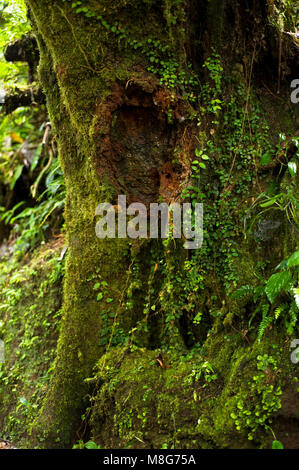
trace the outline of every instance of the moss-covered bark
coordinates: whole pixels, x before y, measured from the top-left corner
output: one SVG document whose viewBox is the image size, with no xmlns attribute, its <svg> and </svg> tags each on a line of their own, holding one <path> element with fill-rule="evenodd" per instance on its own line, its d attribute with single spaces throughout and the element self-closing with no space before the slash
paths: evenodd
<svg viewBox="0 0 299 470">
<path fill-rule="evenodd" d="M 83 12 L 62 1 L 28 0 L 41 53 L 39 72 L 59 147 L 59 152 L 67 186 L 66 220 L 68 252 L 64 290 L 63 319 L 52 381 L 39 416 L 33 423 L 31 443 L 40 446 L 70 446 L 91 389 L 86 381 L 104 351 L 119 343 L 132 342 L 127 333 L 140 322 L 136 332 L 136 343 L 150 349 L 163 347 L 177 356 L 200 339 L 203 344 L 209 330 L 225 313 L 230 326 L 235 315 L 239 337 L 245 336 L 242 316 L 245 307 L 231 305 L 228 287 L 253 279 L 255 265 L 264 258 L 244 241 L 238 250 L 232 251 L 229 237 L 236 244 L 242 240 L 242 213 L 249 205 L 248 196 L 256 184 L 268 184 L 258 180 L 252 163 L 250 175 L 243 175 L 244 168 L 232 162 L 233 148 L 227 158 L 220 156 L 230 122 L 217 129 L 217 110 L 203 111 L 194 101 L 194 89 L 206 99 L 223 99 L 234 92 L 246 110 L 241 135 L 247 122 L 249 88 L 253 84 L 252 67 L 262 55 L 272 60 L 267 35 L 262 53 L 258 54 L 255 39 L 252 35 L 252 24 L 256 27 L 255 35 L 267 32 L 266 2 L 251 2 L 246 16 L 235 2 L 207 2 L 142 0 L 113 2 L 89 0 Z M 98 240 L 95 235 L 95 208 L 99 202 L 116 202 L 116 194 L 126 194 L 129 200 L 156 201 L 160 196 L 168 202 L 178 196 L 189 181 L 194 150 L 199 143 L 203 151 L 215 134 L 211 166 L 201 180 L 201 190 L 210 187 L 207 218 L 211 233 L 205 253 L 190 257 L 179 243 L 131 243 L 128 239 Z M 229 80 L 219 96 L 217 77 L 221 70 L 202 71 L 202 61 L 210 56 L 213 43 L 222 55 L 222 63 L 245 82 L 245 100 Z M 222 445 L 220 418 L 215 417 L 217 437 L 209 438 L 208 423 L 203 419 L 203 437 L 198 441 L 198 431 L 186 430 L 182 445 L 193 446 L 200 442 Z M 105 388 L 95 409 L 93 420 L 95 432 L 107 413 L 103 404 Z M 233 363 L 245 354 L 240 348 L 240 355 L 229 354 L 222 367 L 233 372 Z M 262 99 L 256 98 L 265 109 L 251 121 L 272 122 Z M 221 189 L 221 205 L 214 201 L 220 190 L 224 171 L 233 178 Z M 202 91 L 190 77 L 190 66 L 202 79 Z M 117 438 L 118 445 L 129 444 L 123 429 Z M 171 390 L 183 401 L 179 387 L 166 386 L 166 395 Z M 200 329 L 195 326 L 193 321 L 196 314 L 204 314 Z M 142 367 L 147 356 L 144 352 L 141 359 L 127 368 Z M 116 442 L 99 434 L 99 442 L 111 446 Z M 146 438 L 150 445 L 161 446 L 163 439 Z M 245 49 L 231 52 L 231 45 L 239 41 Z M 170 442 L 168 429 L 172 424 L 165 421 L 167 446 Z M 240 110 L 236 109 L 233 122 L 238 123 Z M 163 413 L 172 404 L 168 395 Z M 171 368 L 166 374 L 172 381 L 174 372 Z M 233 258 L 239 249 L 240 263 Z M 281 125 L 289 133 L 294 127 Z M 215 11 L 220 12 L 219 22 L 215 20 Z M 194 419 L 198 414 L 192 401 Z M 118 421 L 118 412 L 111 412 Z M 163 408 L 163 398 L 157 408 Z M 252 136 L 249 129 L 248 146 Z M 266 138 L 274 138 L 270 131 Z M 228 393 L 224 386 L 223 397 Z M 229 207 L 229 199 L 235 202 Z M 128 406 L 133 405 L 128 397 Z"/>
<path fill-rule="evenodd" d="M 69 444 L 88 390 L 84 380 L 90 373 L 100 353 L 101 310 L 106 303 L 105 299 L 101 302 L 96 302 L 96 292 L 92 289 L 97 280 L 108 282 L 110 298 L 114 299 L 109 308 L 115 312 L 126 287 L 126 272 L 129 266 L 126 254 L 129 242 L 120 240 L 100 242 L 95 235 L 95 209 L 98 203 L 111 200 L 112 194 L 107 177 L 99 178 L 95 169 L 96 151 L 95 128 L 98 123 L 97 108 L 111 92 L 113 84 L 118 80 L 127 81 L 135 68 L 134 59 L 124 57 L 121 64 L 116 67 L 109 38 L 100 43 L 97 38 L 102 32 L 97 24 L 89 24 L 73 11 L 71 7 L 60 2 L 29 2 L 37 26 L 41 55 L 40 76 L 47 96 L 50 115 L 57 135 L 62 166 L 65 174 L 68 195 L 66 207 L 66 219 L 69 249 L 64 292 L 64 315 L 53 380 L 40 417 L 34 426 L 34 434 L 46 439 L 45 446 L 56 441 L 57 436 L 61 438 L 61 445 Z M 131 320 L 120 317 L 121 323 L 129 324 Z M 95 8 L 101 12 L 103 5 L 94 4 Z"/>
<path fill-rule="evenodd" d="M 272 426 L 280 440 L 287 446 L 291 447 L 295 445 L 297 433 L 295 423 L 291 421 L 291 414 L 296 419 L 297 414 L 290 410 L 290 404 L 297 399 L 297 379 L 289 359 L 289 345 L 285 343 L 284 336 L 274 332 L 262 343 L 247 344 L 238 333 L 232 333 L 226 328 L 226 334 L 220 331 L 213 331 L 205 344 L 205 362 L 198 352 L 175 361 L 171 356 L 166 354 L 163 358 L 166 368 L 162 368 L 157 360 L 159 351 L 152 351 L 141 349 L 126 354 L 118 349 L 110 352 L 99 361 L 95 378 L 98 384 L 98 392 L 94 398 L 91 426 L 93 439 L 103 448 L 223 448 L 255 448 L 259 446 L 270 448 L 273 438 L 270 431 L 266 432 L 257 420 L 265 418 L 267 424 Z M 281 425 L 289 420 L 289 425 L 287 438 Z M 119 357 L 124 358 L 119 366 Z M 212 364 L 212 370 L 207 368 Z"/>
</svg>

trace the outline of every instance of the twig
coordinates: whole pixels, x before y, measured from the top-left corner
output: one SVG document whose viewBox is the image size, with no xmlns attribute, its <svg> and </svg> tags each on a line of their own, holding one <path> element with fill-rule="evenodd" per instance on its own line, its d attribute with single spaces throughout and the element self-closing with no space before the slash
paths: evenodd
<svg viewBox="0 0 299 470">
<path fill-rule="evenodd" d="M 49 122 L 48 121 L 45 125 L 45 131 L 43 136 L 42 145 L 44 147 L 46 145 L 48 138 L 51 127 L 51 123 Z"/>
</svg>

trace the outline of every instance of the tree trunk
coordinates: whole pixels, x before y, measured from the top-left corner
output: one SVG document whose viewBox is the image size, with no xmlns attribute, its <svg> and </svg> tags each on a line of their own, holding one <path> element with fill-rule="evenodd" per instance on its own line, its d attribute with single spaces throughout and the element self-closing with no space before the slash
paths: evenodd
<svg viewBox="0 0 299 470">
<path fill-rule="evenodd" d="M 42 409 L 32 428 L 32 443 L 47 447 L 64 447 L 73 444 L 91 389 L 85 379 L 90 377 L 97 362 L 106 351 L 125 345 L 130 331 L 138 325 L 134 340 L 138 347 L 150 350 L 160 348 L 175 356 L 204 340 L 211 329 L 216 328 L 218 312 L 231 313 L 229 283 L 234 286 L 253 280 L 252 268 L 263 255 L 252 256 L 252 246 L 242 238 L 243 215 L 251 202 L 247 197 L 255 194 L 260 181 L 255 170 L 257 163 L 251 164 L 250 177 L 241 183 L 242 163 L 233 160 L 234 148 L 226 158 L 220 153 L 225 133 L 224 116 L 215 109 L 206 109 L 213 99 L 226 100 L 233 92 L 238 100 L 237 88 L 227 81 L 217 90 L 217 81 L 222 72 L 201 66 L 216 50 L 226 71 L 238 77 L 245 90 L 234 119 L 245 110 L 242 131 L 250 133 L 247 126 L 248 98 L 253 86 L 259 88 L 263 79 L 275 93 L 275 87 L 268 82 L 277 61 L 275 30 L 268 27 L 268 6 L 266 1 L 237 2 L 233 0 L 217 0 L 196 2 L 192 0 L 122 0 L 118 2 L 91 0 L 73 8 L 70 1 L 28 0 L 40 51 L 39 73 L 59 148 L 60 159 L 66 181 L 67 199 L 65 212 L 68 254 L 64 292 L 64 313 L 53 377 Z M 195 147 L 205 150 L 211 139 L 215 142 L 210 165 L 201 178 L 199 188 L 202 193 L 209 187 L 206 214 L 207 248 L 195 254 L 184 250 L 182 242 L 120 239 L 98 239 L 95 234 L 96 208 L 101 201 L 117 204 L 117 194 L 125 194 L 128 201 L 148 204 L 162 199 L 168 203 L 178 199 L 184 187 L 190 186 Z M 276 252 L 271 258 L 272 267 L 283 257 L 283 248 L 273 240 Z M 194 327 L 193 318 L 200 311 L 204 317 L 199 328 Z M 271 118 L 265 111 L 262 118 L 272 126 Z M 239 242 L 240 258 L 235 262 L 236 250 Z M 242 321 L 237 320 L 237 328 L 242 329 Z M 229 358 L 225 367 L 233 367 Z M 223 183 L 224 170 L 228 177 Z"/>
</svg>

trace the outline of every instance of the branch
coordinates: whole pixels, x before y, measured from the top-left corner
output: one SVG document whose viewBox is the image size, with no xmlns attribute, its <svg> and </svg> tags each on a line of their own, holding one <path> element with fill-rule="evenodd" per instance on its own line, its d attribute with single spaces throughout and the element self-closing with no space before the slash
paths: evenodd
<svg viewBox="0 0 299 470">
<path fill-rule="evenodd" d="M 9 44 L 7 46 L 4 52 L 4 57 L 7 62 L 26 62 L 30 65 L 37 65 L 39 61 L 39 52 L 36 39 L 31 33 L 24 35 L 20 38 Z"/>
<path fill-rule="evenodd" d="M 5 114 L 9 114 L 13 112 L 16 108 L 30 106 L 34 104 L 42 104 L 46 103 L 45 96 L 40 87 L 29 87 L 24 89 L 20 89 L 16 87 L 12 90 L 2 93 L 0 105 L 2 109 Z"/>
</svg>

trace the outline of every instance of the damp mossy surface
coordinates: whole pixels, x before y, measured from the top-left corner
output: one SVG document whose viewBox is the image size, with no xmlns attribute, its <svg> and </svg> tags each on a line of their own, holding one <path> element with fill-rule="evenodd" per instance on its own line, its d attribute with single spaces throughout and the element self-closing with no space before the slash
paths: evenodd
<svg viewBox="0 0 299 470">
<path fill-rule="evenodd" d="M 232 2 L 236 21 L 232 35 L 225 1 L 214 0 L 195 9 L 193 22 L 189 2 L 175 0 L 159 2 L 153 0 L 112 2 L 90 0 L 86 12 L 76 11 L 70 2 L 28 0 L 40 51 L 39 77 L 44 91 L 65 179 L 67 196 L 65 210 L 67 255 L 63 285 L 62 317 L 51 378 L 38 408 L 34 410 L 22 444 L 28 447 L 71 447 L 79 434 L 83 441 L 90 435 L 101 447 L 200 448 L 270 447 L 272 420 L 278 426 L 293 415 L 283 403 L 285 389 L 288 404 L 296 394 L 286 386 L 296 380 L 296 370 L 290 361 L 289 340 L 283 318 L 273 323 L 259 343 L 256 336 L 261 314 L 254 319 L 254 302 L 250 298 L 234 301 L 231 294 L 242 285 L 257 286 L 262 275 L 264 283 L 279 262 L 297 249 L 296 233 L 282 213 L 277 218 L 279 231 L 256 236 L 261 230 L 254 228 L 247 234 L 245 226 L 255 199 L 272 184 L 289 186 L 287 174 L 261 168 L 260 161 L 264 154 L 276 150 L 278 132 L 284 132 L 289 139 L 296 131 L 294 111 L 290 105 L 280 112 L 279 122 L 273 123 L 272 114 L 280 108 L 272 98 L 263 99 L 260 76 L 249 80 L 251 63 L 263 70 L 263 54 L 259 56 L 246 25 L 248 20 L 255 25 L 257 35 L 267 31 L 268 18 L 262 6 L 249 16 L 240 10 L 237 2 Z M 102 202 L 116 203 L 117 193 L 128 184 L 120 170 L 126 156 L 130 170 L 138 175 L 137 156 L 144 155 L 144 128 L 154 126 L 153 134 L 160 144 L 167 134 L 168 152 L 163 153 L 164 163 L 171 164 L 172 185 L 164 185 L 163 165 L 151 173 L 160 199 L 172 200 L 182 196 L 205 204 L 204 242 L 202 249 L 193 254 L 184 249 L 182 240 L 97 239 L 95 232 L 97 205 Z M 115 134 L 122 116 L 128 117 L 123 126 L 127 132 L 125 142 L 115 142 Z M 232 45 L 245 43 L 245 49 L 232 56 Z M 154 109 L 156 120 L 147 121 L 147 111 Z M 216 21 L 215 12 L 223 12 L 222 22 Z M 82 427 L 82 415 L 89 423 Z M 268 60 L 276 63 L 269 51 Z M 193 27 L 185 28 L 188 19 Z"/>
<path fill-rule="evenodd" d="M 1 338 L 4 344 L 4 362 L 0 364 L 1 428 L 1 438 L 8 439 L 19 444 L 28 434 L 32 421 L 37 414 L 48 387 L 52 374 L 61 317 L 62 295 L 62 281 L 64 273 L 64 260 L 60 258 L 63 245 L 63 238 L 58 240 L 50 242 L 39 248 L 33 253 L 27 255 L 24 260 L 17 259 L 14 255 L 1 259 L 0 265 L 1 301 Z"/>
</svg>

